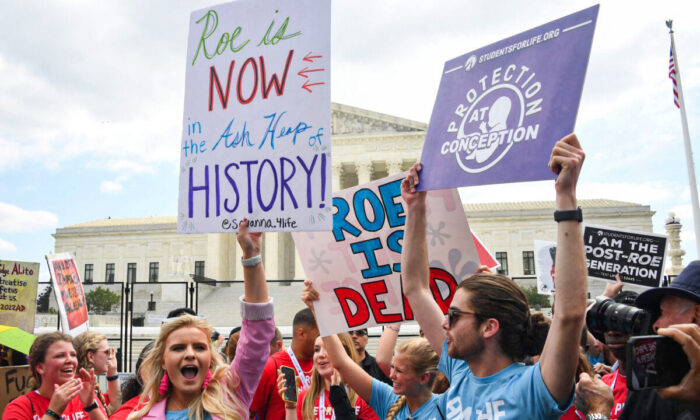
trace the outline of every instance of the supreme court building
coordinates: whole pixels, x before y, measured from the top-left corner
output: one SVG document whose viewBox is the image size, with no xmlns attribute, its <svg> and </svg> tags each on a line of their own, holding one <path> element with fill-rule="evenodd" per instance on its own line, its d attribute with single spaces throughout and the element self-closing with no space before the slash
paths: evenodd
<svg viewBox="0 0 700 420">
<path fill-rule="evenodd" d="M 241 280 L 240 252 L 233 234 L 177 234 L 176 219 L 174 215 L 162 217 L 96 220 L 58 228 L 55 233 L 55 252 L 70 252 L 74 254 L 84 282 L 136 281 L 157 283 L 187 279 L 194 275 L 216 280 Z M 407 170 L 420 156 L 427 129 L 427 124 L 344 105 L 332 103 L 332 162 L 334 191 L 365 183 Z M 471 227 L 501 263 L 504 273 L 515 277 L 535 275 L 533 239 L 554 241 L 556 237 L 556 224 L 553 220 L 554 201 L 540 202 L 510 202 L 483 204 L 466 204 L 464 208 Z M 648 205 L 603 199 L 579 200 L 587 223 L 626 229 L 651 232 L 653 212 Z M 279 280 L 304 279 L 305 275 L 289 233 L 272 233 L 264 235 L 263 258 L 268 279 Z"/>
</svg>

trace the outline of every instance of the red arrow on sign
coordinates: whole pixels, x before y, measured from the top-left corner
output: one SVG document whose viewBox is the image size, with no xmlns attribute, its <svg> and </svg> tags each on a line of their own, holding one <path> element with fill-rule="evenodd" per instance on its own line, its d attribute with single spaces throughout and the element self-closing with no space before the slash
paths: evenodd
<svg viewBox="0 0 700 420">
<path fill-rule="evenodd" d="M 310 69 L 307 67 L 305 67 L 305 68 L 299 71 L 298 74 L 298 75 L 303 77 L 308 78 L 308 75 L 305 73 L 324 71 L 324 69 Z"/>
<path fill-rule="evenodd" d="M 312 60 L 316 58 L 320 58 L 323 57 L 319 55 L 317 56 L 311 56 L 312 52 L 309 52 L 303 59 L 303 61 L 312 62 L 314 61 Z"/>
<path fill-rule="evenodd" d="M 312 86 L 326 84 L 323 82 L 313 83 L 309 83 L 308 79 L 303 85 L 302 88 L 306 90 L 311 93 L 313 91 L 309 88 Z"/>
</svg>

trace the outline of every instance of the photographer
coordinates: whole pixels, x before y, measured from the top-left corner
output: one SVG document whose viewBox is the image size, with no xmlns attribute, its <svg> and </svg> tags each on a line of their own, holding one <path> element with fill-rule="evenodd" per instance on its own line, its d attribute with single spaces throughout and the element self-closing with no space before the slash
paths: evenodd
<svg viewBox="0 0 700 420">
<path fill-rule="evenodd" d="M 630 391 L 619 419 L 700 419 L 700 379 L 700 296 L 700 261 L 694 261 L 667 287 L 650 289 L 640 294 L 636 300 L 637 306 L 659 315 L 652 327 L 657 333 L 668 336 L 681 343 L 692 367 L 678 385 L 657 390 Z M 612 401 L 609 389 L 605 391 L 606 385 L 597 379 L 583 378 L 577 387 L 576 405 L 581 411 L 590 416 L 594 414 L 609 416 L 612 406 Z M 594 418 L 608 418 L 599 416 Z"/>
</svg>

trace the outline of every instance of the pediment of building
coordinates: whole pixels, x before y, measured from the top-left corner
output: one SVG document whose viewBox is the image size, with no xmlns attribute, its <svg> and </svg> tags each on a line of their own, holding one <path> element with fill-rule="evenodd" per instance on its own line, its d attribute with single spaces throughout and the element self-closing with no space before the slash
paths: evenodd
<svg viewBox="0 0 700 420">
<path fill-rule="evenodd" d="M 427 128 L 427 124 L 390 115 L 350 106 L 336 103 L 332 103 L 331 108 L 332 112 L 331 117 L 332 135 L 349 135 L 358 134 L 362 135 L 388 133 L 426 132 Z"/>
</svg>

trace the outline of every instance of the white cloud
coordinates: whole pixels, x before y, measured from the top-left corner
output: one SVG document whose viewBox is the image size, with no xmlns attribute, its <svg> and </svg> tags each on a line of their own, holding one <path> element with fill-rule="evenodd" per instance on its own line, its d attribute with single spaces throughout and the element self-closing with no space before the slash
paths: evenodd
<svg viewBox="0 0 700 420">
<path fill-rule="evenodd" d="M 100 190 L 102 193 L 109 194 L 117 194 L 122 192 L 123 187 L 120 183 L 112 181 L 103 181 L 100 185 Z"/>
<path fill-rule="evenodd" d="M 652 201 L 658 201 L 674 197 L 674 187 L 671 183 L 663 182 L 643 182 L 639 183 L 627 182 L 611 183 L 589 182 L 583 181 L 578 187 L 577 198 L 582 199 L 608 199 L 632 202 L 647 205 Z M 479 203 L 494 202 L 529 201 L 553 201 L 555 198 L 554 181 L 540 181 L 534 182 L 511 184 L 505 184 L 460 188 L 460 193 L 463 202 Z"/>
<path fill-rule="evenodd" d="M 11 243 L 0 238 L 0 252 L 3 253 L 13 253 L 17 251 L 17 249 L 15 245 Z"/>
<path fill-rule="evenodd" d="M 680 217 L 681 223 L 686 224 L 692 223 L 693 219 L 692 208 L 690 204 L 684 204 L 680 205 L 677 205 L 670 210 L 675 213 L 676 217 Z"/>
<path fill-rule="evenodd" d="M 4 233 L 15 232 L 29 232 L 47 228 L 55 228 L 58 223 L 58 217 L 54 214 L 50 212 L 41 210 L 26 210 L 14 205 L 0 202 L 0 232 Z"/>
<path fill-rule="evenodd" d="M 678 188 L 670 182 L 660 181 L 649 181 L 645 182 L 583 182 L 579 185 L 577 194 L 578 198 L 592 199 L 593 198 L 601 198 L 645 204 L 650 204 L 650 202 L 656 202 L 668 199 L 675 198 L 678 192 Z"/>
</svg>

